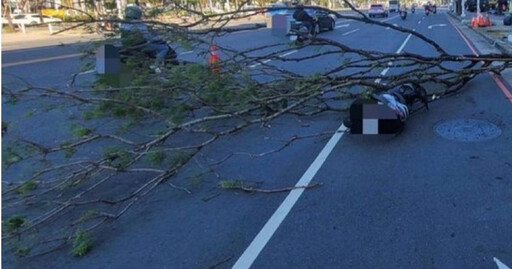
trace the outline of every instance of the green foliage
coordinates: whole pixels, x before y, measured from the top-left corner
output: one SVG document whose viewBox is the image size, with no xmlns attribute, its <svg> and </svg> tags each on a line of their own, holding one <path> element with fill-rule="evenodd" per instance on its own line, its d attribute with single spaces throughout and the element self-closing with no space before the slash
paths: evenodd
<svg viewBox="0 0 512 269">
<path fill-rule="evenodd" d="M 155 164 L 161 164 L 166 157 L 166 155 L 164 151 L 162 150 L 157 150 L 148 153 L 148 157 L 151 162 Z"/>
<path fill-rule="evenodd" d="M 72 145 L 72 142 L 68 141 L 63 141 L 62 143 L 61 141 L 60 147 L 65 148 L 64 151 L 64 157 L 67 159 L 69 159 L 73 157 L 76 152 L 77 151 L 75 147 L 68 147 Z"/>
<path fill-rule="evenodd" d="M 77 220 L 72 223 L 75 224 L 76 224 L 85 222 L 95 217 L 98 213 L 96 211 L 92 210 L 86 210 Z"/>
<path fill-rule="evenodd" d="M 179 166 L 184 164 L 190 159 L 192 155 L 190 152 L 184 151 L 177 151 L 172 157 L 170 161 L 171 168 L 172 167 L 174 167 Z"/>
<path fill-rule="evenodd" d="M 38 109 L 33 108 L 35 109 L 32 109 L 26 113 L 25 113 L 24 117 L 29 118 L 33 116 L 37 110 Z"/>
<path fill-rule="evenodd" d="M 72 133 L 76 136 L 79 137 L 84 137 L 90 135 L 92 132 L 92 130 L 87 128 L 83 126 L 77 125 L 72 125 L 71 128 Z"/>
<path fill-rule="evenodd" d="M 37 183 L 36 183 L 33 181 L 29 181 L 24 183 L 17 189 L 17 193 L 20 194 L 25 194 L 37 188 Z"/>
<path fill-rule="evenodd" d="M 8 219 L 2 222 L 3 226 L 3 230 L 4 228 L 9 233 L 17 230 L 21 227 L 26 223 L 26 220 L 24 216 L 16 215 L 9 217 Z"/>
<path fill-rule="evenodd" d="M 23 246 L 16 246 L 11 249 L 11 250 L 14 254 L 15 255 L 19 257 L 26 257 L 30 252 L 30 248 Z"/>
<path fill-rule="evenodd" d="M 6 167 L 7 168 L 11 165 L 18 162 L 22 160 L 22 158 L 20 154 L 12 147 L 10 146 L 8 146 L 4 148 L 2 154 L 2 165 Z"/>
<path fill-rule="evenodd" d="M 192 176 L 188 177 L 189 185 L 190 186 L 195 187 L 200 185 L 203 181 L 202 177 L 203 173 L 204 172 L 199 171 L 195 173 Z"/>
<path fill-rule="evenodd" d="M 81 231 L 77 231 L 74 237 L 71 253 L 73 256 L 80 257 L 85 255 L 89 251 L 92 246 L 92 241 L 91 236 L 86 233 Z"/>
<path fill-rule="evenodd" d="M 242 187 L 242 181 L 238 180 L 222 180 L 218 182 L 218 186 L 223 189 L 238 189 Z"/>
<path fill-rule="evenodd" d="M 83 119 L 85 120 L 89 120 L 97 118 L 99 118 L 105 115 L 105 113 L 101 108 L 100 106 L 94 106 L 94 108 L 90 110 L 83 113 Z"/>
<path fill-rule="evenodd" d="M 114 167 L 121 169 L 123 169 L 133 160 L 132 155 L 132 154 L 125 150 L 120 148 L 114 147 L 106 147 L 103 152 L 103 154 L 104 158 L 109 159 L 109 164 Z"/>
<path fill-rule="evenodd" d="M 371 88 L 366 87 L 359 96 L 363 99 L 370 99 L 371 97 L 371 93 L 372 95 L 373 91 Z"/>
</svg>

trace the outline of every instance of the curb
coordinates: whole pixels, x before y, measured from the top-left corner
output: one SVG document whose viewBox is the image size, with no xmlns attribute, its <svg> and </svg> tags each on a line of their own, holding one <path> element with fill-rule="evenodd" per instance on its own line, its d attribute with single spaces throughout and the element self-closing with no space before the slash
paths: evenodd
<svg viewBox="0 0 512 269">
<path fill-rule="evenodd" d="M 512 54 L 512 46 L 507 46 L 503 41 L 490 37 L 484 33 L 475 29 L 476 28 L 471 27 L 467 27 L 482 37 L 490 44 L 494 47 L 501 51 L 502 53 L 507 54 Z M 447 12 L 447 14 L 461 23 L 462 23 L 463 19 L 457 16 L 451 12 Z"/>
</svg>

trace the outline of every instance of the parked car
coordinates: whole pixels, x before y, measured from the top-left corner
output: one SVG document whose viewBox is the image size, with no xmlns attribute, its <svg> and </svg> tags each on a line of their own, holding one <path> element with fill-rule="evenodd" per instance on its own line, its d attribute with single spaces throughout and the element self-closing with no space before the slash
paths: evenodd
<svg viewBox="0 0 512 269">
<path fill-rule="evenodd" d="M 15 24 L 21 24 L 34 25 L 39 24 L 41 23 L 39 14 L 18 14 L 13 16 L 12 17 L 12 23 Z M 45 23 L 60 22 L 63 20 L 46 15 L 42 15 L 43 21 Z M 2 18 L 2 24 L 7 24 L 8 22 L 7 18 Z"/>
<path fill-rule="evenodd" d="M 328 13 L 324 11 L 320 10 L 309 9 L 305 9 L 305 10 L 310 16 L 315 17 L 318 19 L 318 26 L 315 30 L 316 34 L 326 30 L 331 31 L 335 29 L 335 18 Z M 292 18 L 291 27 L 291 29 L 297 29 L 300 23 L 296 21 Z"/>
<path fill-rule="evenodd" d="M 385 6 L 381 4 L 372 4 L 369 9 L 368 12 L 368 14 L 370 18 L 379 16 L 384 17 L 388 17 L 389 13 Z"/>
<path fill-rule="evenodd" d="M 466 9 L 471 12 L 473 12 L 477 11 L 477 0 L 467 0 L 466 3 Z M 490 7 L 489 0 L 480 0 L 480 11 L 482 12 L 486 12 L 488 11 Z"/>
<path fill-rule="evenodd" d="M 389 12 L 398 12 L 400 8 L 400 2 L 395 0 L 391 0 L 393 1 L 389 1 Z"/>
</svg>

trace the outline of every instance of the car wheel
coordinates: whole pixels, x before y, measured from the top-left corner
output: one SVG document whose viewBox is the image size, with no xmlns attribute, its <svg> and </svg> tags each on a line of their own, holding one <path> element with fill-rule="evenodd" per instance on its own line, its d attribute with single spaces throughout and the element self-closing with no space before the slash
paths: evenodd
<svg viewBox="0 0 512 269">
<path fill-rule="evenodd" d="M 315 27 L 314 31 L 315 35 L 318 35 L 320 32 L 320 28 L 319 24 L 316 24 Z"/>
</svg>

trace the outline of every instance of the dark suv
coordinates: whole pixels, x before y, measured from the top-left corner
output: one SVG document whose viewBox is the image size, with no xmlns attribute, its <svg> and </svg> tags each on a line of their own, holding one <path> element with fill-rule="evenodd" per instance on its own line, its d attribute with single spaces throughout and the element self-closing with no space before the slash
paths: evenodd
<svg viewBox="0 0 512 269">
<path fill-rule="evenodd" d="M 471 12 L 475 12 L 477 9 L 477 0 L 467 0 L 466 3 L 466 9 Z M 481 12 L 485 12 L 489 10 L 490 8 L 489 0 L 480 0 L 480 10 Z"/>
</svg>

